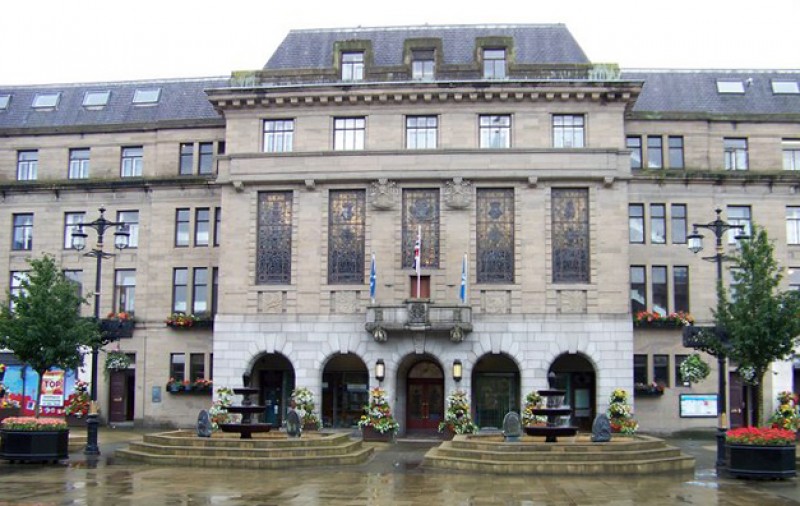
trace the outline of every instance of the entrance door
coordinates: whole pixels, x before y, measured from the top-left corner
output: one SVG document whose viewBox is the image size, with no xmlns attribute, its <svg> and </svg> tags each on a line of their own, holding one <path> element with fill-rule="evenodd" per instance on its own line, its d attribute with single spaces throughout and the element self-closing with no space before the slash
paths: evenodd
<svg viewBox="0 0 800 506">
<path fill-rule="evenodd" d="M 288 398 L 291 392 L 287 395 L 285 385 L 286 380 L 284 371 L 267 370 L 261 372 L 260 381 L 261 389 L 260 393 L 263 397 L 262 403 L 265 407 L 264 423 L 271 423 L 274 427 L 281 427 L 283 414 L 288 406 Z"/>
<path fill-rule="evenodd" d="M 109 422 L 121 422 L 132 421 L 134 417 L 135 370 L 111 370 L 110 375 Z"/>
<path fill-rule="evenodd" d="M 745 391 L 744 384 L 738 373 L 729 373 L 729 398 L 730 414 L 729 423 L 731 428 L 737 428 L 746 426 L 747 422 L 746 416 L 747 410 Z"/>
<path fill-rule="evenodd" d="M 408 383 L 407 430 L 438 430 L 438 424 L 443 420 L 444 406 L 444 388 L 442 379 L 419 378 L 415 379 L 409 378 Z"/>
</svg>

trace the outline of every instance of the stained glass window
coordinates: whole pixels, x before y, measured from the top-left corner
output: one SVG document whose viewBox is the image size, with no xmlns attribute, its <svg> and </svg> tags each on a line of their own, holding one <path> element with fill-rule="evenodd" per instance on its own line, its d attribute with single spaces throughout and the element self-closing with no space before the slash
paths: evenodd
<svg viewBox="0 0 800 506">
<path fill-rule="evenodd" d="M 477 189 L 477 283 L 512 283 L 514 279 L 514 193 L 512 189 Z"/>
<path fill-rule="evenodd" d="M 331 191 L 329 200 L 328 263 L 328 284 L 360 284 L 364 282 L 365 222 L 365 192 L 361 190 L 346 190 L 344 191 Z"/>
<path fill-rule="evenodd" d="M 263 192 L 259 194 L 258 219 L 258 237 L 256 279 L 256 284 L 290 284 L 291 280 L 292 240 L 292 192 Z"/>
<path fill-rule="evenodd" d="M 588 208 L 589 201 L 587 189 L 552 189 L 552 237 L 553 283 L 589 283 L 589 231 Z"/>
<path fill-rule="evenodd" d="M 421 229 L 421 249 L 420 254 L 422 267 L 439 268 L 439 222 L 440 218 L 439 189 L 405 189 L 403 193 L 403 212 L 402 267 L 407 268 L 413 267 L 415 245 L 418 233 Z"/>
</svg>

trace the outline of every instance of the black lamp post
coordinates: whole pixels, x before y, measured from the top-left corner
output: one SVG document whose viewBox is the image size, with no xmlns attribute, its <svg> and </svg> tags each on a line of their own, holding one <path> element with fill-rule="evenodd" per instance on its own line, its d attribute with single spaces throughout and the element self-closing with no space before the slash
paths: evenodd
<svg viewBox="0 0 800 506">
<path fill-rule="evenodd" d="M 86 246 L 87 234 L 83 231 L 85 227 L 94 229 L 97 234 L 97 244 L 83 256 L 96 258 L 96 273 L 94 297 L 94 319 L 99 322 L 100 316 L 100 299 L 102 260 L 114 256 L 103 251 L 103 235 L 109 228 L 116 227 L 115 236 L 115 247 L 121 250 L 127 248 L 129 244 L 129 234 L 127 224 L 120 222 L 115 222 L 108 220 L 104 217 L 105 208 L 99 208 L 100 216 L 92 222 L 79 224 L 77 230 L 72 233 L 72 247 L 81 252 Z M 84 451 L 84 455 L 99 455 L 98 438 L 98 422 L 96 410 L 98 371 L 98 357 L 100 343 L 94 343 L 92 347 L 92 366 L 90 391 L 91 401 L 91 408 L 87 418 L 87 444 Z"/>
<path fill-rule="evenodd" d="M 715 246 L 715 254 L 701 258 L 705 261 L 716 262 L 717 287 L 722 286 L 723 278 L 722 262 L 730 258 L 724 254 L 723 243 L 723 238 L 726 232 L 733 230 L 739 231 L 736 240 L 742 240 L 747 238 L 744 234 L 744 225 L 729 224 L 720 218 L 721 209 L 717 208 L 716 213 L 716 219 L 706 224 L 693 224 L 693 232 L 687 237 L 688 247 L 695 254 L 703 249 L 703 236 L 697 232 L 699 228 L 711 231 L 716 239 Z M 718 405 L 717 454 L 716 465 L 717 469 L 725 468 L 725 450 L 724 445 L 727 426 L 727 388 L 726 353 L 724 349 L 718 349 L 715 353 L 718 361 Z M 720 328 L 715 328 L 715 332 L 723 348 L 727 343 L 727 337 Z M 717 292 L 717 308 L 721 302 L 719 298 L 719 292 Z"/>
</svg>

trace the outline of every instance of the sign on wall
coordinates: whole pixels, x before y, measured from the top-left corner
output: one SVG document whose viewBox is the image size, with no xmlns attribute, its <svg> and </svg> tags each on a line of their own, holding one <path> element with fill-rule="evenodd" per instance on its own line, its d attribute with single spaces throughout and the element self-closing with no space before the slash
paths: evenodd
<svg viewBox="0 0 800 506">
<path fill-rule="evenodd" d="M 682 418 L 713 418 L 717 417 L 718 394 L 680 394 L 679 416 Z"/>
</svg>

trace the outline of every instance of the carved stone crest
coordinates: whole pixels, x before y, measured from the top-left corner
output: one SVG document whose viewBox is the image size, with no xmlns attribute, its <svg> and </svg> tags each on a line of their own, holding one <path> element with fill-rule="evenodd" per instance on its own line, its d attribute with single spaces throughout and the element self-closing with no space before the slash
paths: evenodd
<svg viewBox="0 0 800 506">
<path fill-rule="evenodd" d="M 470 182 L 462 180 L 461 178 L 456 178 L 451 182 L 445 183 L 444 190 L 444 201 L 447 206 L 453 209 L 464 209 L 470 206 L 472 202 L 472 186 Z"/>
<path fill-rule="evenodd" d="M 399 190 L 395 182 L 389 181 L 386 179 L 381 179 L 376 182 L 371 183 L 369 191 L 370 200 L 373 208 L 377 210 L 389 210 L 395 208 L 398 200 Z"/>
</svg>

